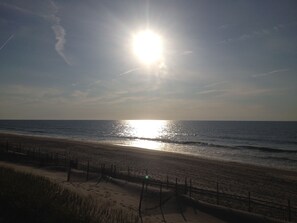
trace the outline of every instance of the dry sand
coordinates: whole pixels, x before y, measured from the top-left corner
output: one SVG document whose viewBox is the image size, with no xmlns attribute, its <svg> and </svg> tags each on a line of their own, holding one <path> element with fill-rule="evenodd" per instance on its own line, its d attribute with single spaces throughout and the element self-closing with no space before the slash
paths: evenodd
<svg viewBox="0 0 297 223">
<path fill-rule="evenodd" d="M 170 181 L 174 181 L 176 176 L 181 183 L 185 177 L 191 178 L 194 186 L 211 189 L 215 189 L 218 181 L 220 186 L 220 191 L 233 194 L 246 195 L 250 190 L 252 197 L 259 198 L 285 204 L 290 198 L 292 206 L 297 206 L 297 172 L 256 166 L 201 158 L 178 154 L 105 144 L 93 142 L 87 142 L 54 138 L 26 136 L 14 134 L 8 134 L 0 133 L 0 143 L 13 143 L 17 145 L 22 144 L 22 147 L 29 148 L 40 148 L 41 150 L 52 151 L 62 153 L 70 153 L 73 157 L 78 157 L 80 161 L 90 161 L 92 165 L 99 165 L 103 163 L 107 165 L 114 164 L 120 169 L 126 171 L 128 166 L 136 171 L 144 172 L 147 168 L 150 176 L 165 180 L 168 174 Z M 139 189 L 137 190 L 130 184 L 118 184 L 103 182 L 96 184 L 96 182 L 65 182 L 65 173 L 59 173 L 42 170 L 38 170 L 40 175 L 45 175 L 64 185 L 78 189 L 83 193 L 91 194 L 98 197 L 106 199 L 115 204 L 121 207 L 137 211 L 139 199 Z M 223 222 L 223 221 L 193 209 L 189 208 L 185 213 L 188 222 Z M 184 221 L 176 206 L 176 202 L 173 200 L 167 203 L 168 207 L 164 211 L 165 217 L 167 222 L 182 222 Z M 147 222 L 162 222 L 162 216 L 159 210 L 148 212 L 145 218 Z M 30 167 L 17 167 L 27 171 Z M 147 202 L 148 207 L 153 203 Z"/>
<path fill-rule="evenodd" d="M 93 180 L 86 182 L 83 180 L 76 180 L 69 182 L 66 181 L 66 173 L 44 168 L 40 169 L 32 167 L 0 161 L 0 166 L 11 168 L 21 172 L 30 173 L 46 177 L 55 182 L 69 189 L 86 196 L 90 196 L 93 198 L 98 199 L 98 202 L 110 204 L 115 207 L 121 208 L 138 214 L 139 196 L 141 189 L 139 185 L 120 181 L 114 182 L 115 181 L 110 182 L 102 181 L 99 184 L 97 180 Z M 185 222 L 184 217 L 187 222 L 191 222 L 225 223 L 225 221 L 193 208 L 188 207 L 181 213 L 174 198 L 163 205 L 163 214 L 162 216 L 161 211 L 158 207 L 151 210 L 144 210 L 154 207 L 158 204 L 158 195 L 156 198 L 147 196 L 147 197 L 143 202 L 143 217 L 144 223 L 153 223 L 164 222 L 163 218 L 164 217 L 167 223 Z M 149 193 L 154 195 L 154 190 L 150 190 Z M 155 191 L 157 195 L 159 191 Z"/>
</svg>

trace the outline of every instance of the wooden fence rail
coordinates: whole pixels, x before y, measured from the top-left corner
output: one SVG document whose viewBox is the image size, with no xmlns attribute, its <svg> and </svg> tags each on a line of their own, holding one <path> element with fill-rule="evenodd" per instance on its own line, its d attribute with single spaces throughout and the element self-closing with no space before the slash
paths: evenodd
<svg viewBox="0 0 297 223">
<path fill-rule="evenodd" d="M 102 176 L 106 176 L 135 183 L 142 184 L 146 191 L 149 186 L 158 187 L 162 192 L 162 187 L 174 191 L 176 195 L 185 194 L 195 199 L 201 200 L 210 203 L 264 215 L 274 218 L 288 221 L 297 222 L 297 207 L 292 205 L 291 201 L 289 200 L 281 204 L 252 197 L 252 194 L 249 192 L 244 196 L 234 194 L 230 194 L 220 191 L 219 183 L 218 181 L 214 190 L 195 187 L 195 186 L 192 180 L 186 178 L 182 181 L 176 178 L 175 181 L 170 181 L 168 175 L 164 181 L 150 177 L 147 170 L 141 174 L 137 171 L 129 167 L 124 170 L 119 169 L 116 165 L 112 164 L 108 167 L 106 164 L 94 165 L 88 161 L 81 161 L 77 159 L 73 159 L 69 155 L 40 150 L 35 147 L 25 148 L 22 144 L 17 145 L 7 142 L 0 145 L 0 159 L 15 162 L 34 164 L 40 167 L 47 166 L 52 166 L 61 167 L 67 171 L 67 180 L 71 181 L 71 169 L 76 169 L 85 172 L 86 176 L 86 181 L 90 180 L 90 175 L 96 173 Z M 160 201 L 162 203 L 162 197 Z"/>
</svg>

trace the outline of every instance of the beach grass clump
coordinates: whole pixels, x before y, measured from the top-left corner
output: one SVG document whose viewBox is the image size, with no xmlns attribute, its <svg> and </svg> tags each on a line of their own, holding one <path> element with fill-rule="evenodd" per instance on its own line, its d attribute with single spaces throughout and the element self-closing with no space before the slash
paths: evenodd
<svg viewBox="0 0 297 223">
<path fill-rule="evenodd" d="M 90 197 L 85 197 L 67 189 L 47 179 L 47 178 L 17 171 L 11 169 L 0 167 L 0 222 L 27 222 L 34 223 L 69 222 L 74 223 L 78 222 L 83 223 L 102 222 L 111 223 L 118 222 L 123 223 L 134 222 L 138 222 L 138 216 L 125 210 L 114 208 L 111 204 L 105 203 L 98 203 L 98 201 Z"/>
</svg>

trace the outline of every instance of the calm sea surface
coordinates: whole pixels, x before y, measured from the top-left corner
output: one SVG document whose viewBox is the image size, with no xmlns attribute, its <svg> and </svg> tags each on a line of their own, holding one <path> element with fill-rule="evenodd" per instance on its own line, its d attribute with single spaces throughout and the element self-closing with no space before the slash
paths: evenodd
<svg viewBox="0 0 297 223">
<path fill-rule="evenodd" d="M 30 135 L 46 136 L 105 142 L 122 145 L 139 147 L 147 149 L 161 150 L 179 153 L 186 153 L 196 156 L 261 165 L 288 169 L 297 170 L 297 122 L 269 122 L 213 121 L 166 121 L 152 120 L 118 121 L 26 121 L 0 120 L 0 132 L 11 132 Z"/>
</svg>

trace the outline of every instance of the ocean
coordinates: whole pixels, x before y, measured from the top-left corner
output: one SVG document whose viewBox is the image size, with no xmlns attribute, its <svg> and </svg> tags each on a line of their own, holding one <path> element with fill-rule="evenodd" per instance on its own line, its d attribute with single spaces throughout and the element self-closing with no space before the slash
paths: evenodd
<svg viewBox="0 0 297 223">
<path fill-rule="evenodd" d="M 154 120 L 137 120 L 115 121 L 85 120 L 77 120 L 73 121 L 67 120 L 62 121 L 44 120 L 0 120 L 0 132 L 9 132 L 27 135 L 43 136 L 110 143 L 118 145 L 138 147 L 145 149 L 149 149 L 181 153 L 212 159 L 230 161 L 272 167 L 284 169 L 297 170 L 297 122 L 276 122 L 242 121 L 176 121 Z"/>
</svg>

